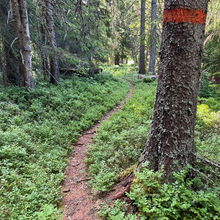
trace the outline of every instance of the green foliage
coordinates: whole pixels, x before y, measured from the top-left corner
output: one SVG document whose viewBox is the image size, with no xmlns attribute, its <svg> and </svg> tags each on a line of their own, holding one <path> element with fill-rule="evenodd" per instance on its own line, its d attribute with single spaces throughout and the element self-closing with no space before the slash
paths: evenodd
<svg viewBox="0 0 220 220">
<path fill-rule="evenodd" d="M 202 97 L 207 98 L 213 96 L 213 89 L 209 86 L 213 83 L 210 80 L 210 78 L 212 74 L 208 72 L 204 71 L 201 76 L 200 79 L 200 83 L 199 96 Z"/>
<path fill-rule="evenodd" d="M 212 189 L 194 191 L 195 187 L 202 184 L 199 178 L 192 180 L 186 179 L 187 170 L 185 170 L 177 174 L 177 173 L 174 174 L 175 182 L 172 184 L 161 184 L 161 180 L 162 172 L 154 172 L 144 167 L 143 166 L 142 170 L 135 173 L 136 177 L 140 182 L 133 182 L 129 197 L 134 200 L 134 204 L 138 206 L 141 216 L 146 217 L 143 219 L 168 219 L 166 220 L 173 219 L 219 219 L 220 215 L 220 204 L 219 195 Z M 218 191 L 219 194 L 219 188 Z"/>
<path fill-rule="evenodd" d="M 39 220 L 54 220 L 52 219 L 57 220 L 55 219 L 59 218 L 60 213 L 59 212 L 56 208 L 52 207 L 54 206 L 50 204 L 51 205 L 46 205 L 44 206 L 42 211 L 40 212 L 36 212 L 37 216 Z"/>
<path fill-rule="evenodd" d="M 150 78 L 148 77 L 144 77 L 146 78 L 143 78 L 143 82 L 145 83 L 149 83 L 154 81 Z"/>
<path fill-rule="evenodd" d="M 136 177 L 132 184 L 130 193 L 127 194 L 134 203 L 139 208 L 139 214 L 128 214 L 127 209 L 128 204 L 123 201 L 117 200 L 112 207 L 105 205 L 99 213 L 102 218 L 110 220 L 135 219 L 139 219 L 143 220 L 148 219 L 154 219 L 165 220 L 174 219 L 178 220 L 187 219 L 219 219 L 220 215 L 220 202 L 219 198 L 220 188 L 208 188 L 205 190 L 194 190 L 200 188 L 202 184 L 202 180 L 198 177 L 191 180 L 186 178 L 187 174 L 186 169 L 179 173 L 175 173 L 174 176 L 175 182 L 172 184 L 162 184 L 161 181 L 163 172 L 154 172 L 146 168 L 147 164 L 142 167 L 141 171 L 135 172 Z"/>
<path fill-rule="evenodd" d="M 126 102 L 126 105 L 108 120 L 102 123 L 101 127 L 98 130 L 98 135 L 94 138 L 94 142 L 88 148 L 87 154 L 88 158 L 84 161 L 89 164 L 89 170 L 92 174 L 93 178 L 90 182 L 92 185 L 94 190 L 106 191 L 110 189 L 109 187 L 114 184 L 117 179 L 116 175 L 121 173 L 123 170 L 131 165 L 136 163 L 142 152 L 148 137 L 152 116 L 152 112 L 154 101 L 155 89 L 155 84 L 146 84 L 134 77 L 135 87 L 132 98 Z M 131 73 L 126 77 L 131 79 Z"/>
<path fill-rule="evenodd" d="M 126 213 L 128 204 L 126 202 L 118 200 L 116 200 L 114 206 L 112 207 L 110 207 L 106 205 L 103 206 L 101 211 L 99 213 L 100 217 L 101 217 L 108 220 L 136 220 L 138 219 L 136 215 L 130 214 L 129 213 L 126 217 Z M 143 218 L 138 218 L 141 220 L 143 220 Z"/>
<path fill-rule="evenodd" d="M 110 190 L 112 185 L 125 173 L 126 168 L 136 163 L 144 148 L 150 128 L 154 99 L 155 89 L 157 81 L 147 84 L 137 78 L 137 74 L 132 67 L 129 66 L 118 69 L 115 75 L 125 78 L 135 84 L 134 89 L 133 96 L 123 107 L 119 112 L 114 115 L 99 128 L 98 133 L 93 143 L 88 150 L 88 157 L 86 161 L 89 165 L 89 169 L 92 174 L 93 178 L 90 182 L 94 189 L 102 191 Z M 220 216 L 219 189 L 212 186 L 207 182 L 207 178 L 218 179 L 220 175 L 216 170 L 211 170 L 210 167 L 202 165 L 198 161 L 195 167 L 205 173 L 206 177 L 198 177 L 192 180 L 186 179 L 187 173 L 185 170 L 178 174 L 174 174 L 175 182 L 172 184 L 162 184 L 161 181 L 162 172 L 155 173 L 144 168 L 136 173 L 136 178 L 131 188 L 130 198 L 134 200 L 139 209 L 139 214 L 128 214 L 125 203 L 118 201 L 112 207 L 104 206 L 100 214 L 104 219 L 206 219 L 219 219 Z M 203 156 L 215 161 L 219 161 L 220 156 L 219 143 L 220 145 L 219 133 L 220 113 L 212 111 L 218 109 L 218 101 L 214 98 L 209 98 L 207 102 L 198 106 L 195 135 L 195 145 L 199 155 Z M 214 182 L 218 185 L 218 180 Z"/>
<path fill-rule="evenodd" d="M 108 74 L 102 74 L 89 79 L 73 77 L 71 80 L 60 81 L 63 86 L 56 86 L 46 83 L 39 83 L 36 89 L 30 92 L 18 87 L 0 87 L 0 176 L 0 213 L 1 219 L 59 219 L 60 213 L 54 208 L 59 203 L 62 197 L 60 184 L 64 177 L 63 171 L 68 162 L 67 158 L 68 154 L 72 149 L 69 144 L 76 141 L 82 131 L 89 128 L 95 122 L 105 113 L 119 103 L 128 91 L 129 87 L 127 83 Z"/>
<path fill-rule="evenodd" d="M 202 105 L 198 105 L 197 112 L 196 126 L 195 137 L 195 144 L 196 148 L 201 156 L 203 156 L 208 157 L 208 158 L 217 162 L 220 162 L 220 151 L 219 147 L 220 141 L 220 135 L 219 137 L 220 131 L 220 111 L 216 112 L 214 112 L 210 109 L 208 105 L 204 104 L 200 104 Z"/>
</svg>

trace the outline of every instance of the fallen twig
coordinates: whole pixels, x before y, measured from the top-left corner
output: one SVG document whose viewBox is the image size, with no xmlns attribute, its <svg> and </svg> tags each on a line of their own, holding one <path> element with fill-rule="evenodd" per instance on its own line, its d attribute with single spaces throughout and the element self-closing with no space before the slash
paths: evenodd
<svg viewBox="0 0 220 220">
<path fill-rule="evenodd" d="M 76 164 L 72 164 L 73 167 L 77 167 L 80 163 L 80 162 Z"/>
<path fill-rule="evenodd" d="M 93 178 L 89 178 L 85 179 L 77 180 L 78 183 L 84 181 L 88 181 L 92 179 Z"/>
</svg>

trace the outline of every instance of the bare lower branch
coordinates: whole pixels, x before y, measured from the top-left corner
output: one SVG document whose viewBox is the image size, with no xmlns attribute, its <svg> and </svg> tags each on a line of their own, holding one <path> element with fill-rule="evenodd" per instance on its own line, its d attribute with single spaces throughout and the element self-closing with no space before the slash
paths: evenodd
<svg viewBox="0 0 220 220">
<path fill-rule="evenodd" d="M 213 183 L 215 183 L 203 173 L 196 169 L 191 167 L 192 170 L 198 173 L 204 177 L 209 181 Z"/>
<path fill-rule="evenodd" d="M 220 164 L 216 162 L 211 161 L 194 153 L 194 155 L 195 155 L 197 159 L 201 160 L 203 162 L 216 167 L 219 168 L 220 168 Z"/>
</svg>

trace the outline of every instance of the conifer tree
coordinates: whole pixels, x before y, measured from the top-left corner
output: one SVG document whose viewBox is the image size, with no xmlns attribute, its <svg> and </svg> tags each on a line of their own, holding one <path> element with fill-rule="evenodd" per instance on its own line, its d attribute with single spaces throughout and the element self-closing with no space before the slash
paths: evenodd
<svg viewBox="0 0 220 220">
<path fill-rule="evenodd" d="M 157 0 L 152 0 L 151 5 L 151 34 L 152 36 L 150 48 L 150 59 L 148 72 L 152 73 L 153 76 L 155 73 L 156 54 L 156 22 L 155 22 L 157 18 Z"/>
<path fill-rule="evenodd" d="M 139 73 L 141 74 L 145 74 L 146 70 L 145 72 L 145 0 L 141 0 L 141 18 L 140 35 L 140 49 L 139 66 Z"/>
<path fill-rule="evenodd" d="M 15 41 L 19 54 L 19 59 L 20 81 L 20 86 L 28 88 L 33 88 L 35 87 L 33 79 L 32 70 L 32 60 L 31 49 L 30 38 L 29 25 L 27 9 L 27 4 L 26 0 L 10 0 L 11 11 L 12 17 L 13 28 L 15 37 Z"/>
<path fill-rule="evenodd" d="M 157 171 L 164 167 L 164 180 L 172 180 L 172 176 L 173 172 L 177 172 L 187 166 L 187 164 L 194 165 L 195 158 L 194 153 L 194 133 L 199 83 L 201 61 L 203 50 L 204 35 L 207 11 L 208 0 L 165 0 L 164 9 L 162 40 L 160 51 L 159 76 L 154 109 L 153 119 L 148 140 L 143 153 L 139 161 L 140 165 L 144 162 L 149 161 L 149 168 Z"/>
</svg>

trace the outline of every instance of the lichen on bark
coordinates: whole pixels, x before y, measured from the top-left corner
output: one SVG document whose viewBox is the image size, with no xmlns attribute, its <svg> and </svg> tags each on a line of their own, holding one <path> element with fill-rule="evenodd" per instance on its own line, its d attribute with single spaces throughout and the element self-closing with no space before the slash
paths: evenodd
<svg viewBox="0 0 220 220">
<path fill-rule="evenodd" d="M 200 70 L 203 48 L 205 24 L 186 22 L 164 22 L 162 36 L 162 41 L 160 51 L 159 76 L 154 108 L 153 120 L 148 140 L 143 153 L 139 160 L 139 167 L 144 162 L 149 161 L 149 168 L 157 171 L 164 167 L 164 180 L 172 180 L 173 172 L 177 172 L 189 164 L 193 166 L 195 159 L 193 155 L 194 149 L 194 133 L 196 113 L 197 100 L 199 85 Z M 188 10 L 196 10 L 201 9 L 205 14 L 207 11 L 208 0 L 190 1 L 192 0 L 165 0 L 165 10 L 170 10 L 174 8 L 185 8 Z"/>
</svg>

